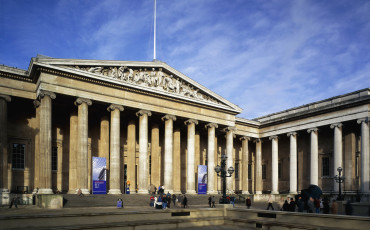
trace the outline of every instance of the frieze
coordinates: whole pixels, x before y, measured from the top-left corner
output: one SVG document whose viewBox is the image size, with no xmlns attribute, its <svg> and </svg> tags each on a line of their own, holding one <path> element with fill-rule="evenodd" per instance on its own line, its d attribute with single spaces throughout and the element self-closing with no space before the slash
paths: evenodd
<svg viewBox="0 0 370 230">
<path fill-rule="evenodd" d="M 188 83 L 179 77 L 175 77 L 164 72 L 162 68 L 152 68 L 150 71 L 145 68 L 139 68 L 135 69 L 125 66 L 114 67 L 96 66 L 90 66 L 86 67 L 78 66 L 65 66 L 67 67 L 91 73 L 117 81 L 146 87 L 163 92 L 171 93 L 180 95 L 186 97 L 217 104 L 220 104 L 220 102 L 214 98 L 203 93 L 199 89 Z"/>
</svg>

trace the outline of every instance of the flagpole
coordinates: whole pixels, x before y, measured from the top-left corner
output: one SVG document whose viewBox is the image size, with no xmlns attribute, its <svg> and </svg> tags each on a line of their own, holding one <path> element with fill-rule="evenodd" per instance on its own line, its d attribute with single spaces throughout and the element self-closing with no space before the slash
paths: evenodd
<svg viewBox="0 0 370 230">
<path fill-rule="evenodd" d="M 153 60 L 156 60 L 156 0 L 154 0 L 154 47 L 153 56 Z"/>
</svg>

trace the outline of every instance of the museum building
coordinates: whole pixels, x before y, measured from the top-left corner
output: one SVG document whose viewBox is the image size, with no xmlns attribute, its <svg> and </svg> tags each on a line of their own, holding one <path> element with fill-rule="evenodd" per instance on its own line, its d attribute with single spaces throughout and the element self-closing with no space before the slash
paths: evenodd
<svg viewBox="0 0 370 230">
<path fill-rule="evenodd" d="M 64 193 L 76 193 L 79 188 L 85 194 L 93 193 L 92 158 L 97 157 L 106 158 L 106 178 L 107 194 L 124 194 L 129 183 L 131 191 L 147 195 L 150 185 L 162 186 L 171 193 L 196 194 L 198 189 L 198 165 L 207 165 L 207 193 L 215 194 L 221 191 L 221 181 L 214 169 L 216 165 L 220 165 L 222 154 L 227 156 L 227 169 L 231 166 L 236 170 L 227 180 L 228 193 L 259 194 L 267 193 L 278 194 L 287 193 L 296 194 L 311 184 L 317 185 L 327 194 L 338 194 L 339 185 L 333 178 L 340 166 L 345 179 L 342 188 L 343 193 L 369 195 L 369 144 L 370 88 L 368 88 L 250 120 L 237 117 L 242 111 L 240 107 L 225 99 L 161 61 L 144 62 L 61 59 L 38 56 L 31 59 L 28 71 L 2 65 L 0 69 L 0 191 L 3 197 L 10 193 L 36 191 L 41 194 Z"/>
</svg>

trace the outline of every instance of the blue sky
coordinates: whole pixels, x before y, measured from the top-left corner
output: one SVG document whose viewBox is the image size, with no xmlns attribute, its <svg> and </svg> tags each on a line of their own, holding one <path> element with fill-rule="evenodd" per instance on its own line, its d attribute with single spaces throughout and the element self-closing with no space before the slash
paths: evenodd
<svg viewBox="0 0 370 230">
<path fill-rule="evenodd" d="M 157 0 L 157 58 L 242 108 L 244 112 L 238 116 L 249 119 L 365 88 L 370 87 L 370 0 L 364 0 Z M 0 0 L 0 64 L 27 69 L 31 57 L 41 54 L 57 58 L 152 61 L 153 57 L 153 0 L 14 0 Z"/>
</svg>

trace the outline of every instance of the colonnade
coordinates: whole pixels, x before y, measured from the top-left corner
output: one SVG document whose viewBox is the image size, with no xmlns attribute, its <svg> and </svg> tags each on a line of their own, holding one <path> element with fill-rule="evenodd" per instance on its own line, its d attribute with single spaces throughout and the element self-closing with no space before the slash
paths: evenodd
<svg viewBox="0 0 370 230">
<path fill-rule="evenodd" d="M 92 105 L 92 101 L 85 98 L 77 98 L 75 104 L 78 108 L 78 115 L 70 117 L 70 129 L 76 131 L 77 135 L 74 141 L 70 141 L 70 146 L 74 145 L 77 151 L 74 158 L 73 154 L 70 155 L 70 172 L 69 176 L 77 178 L 75 184 L 70 183 L 70 188 L 81 188 L 83 193 L 88 194 L 88 107 Z M 35 179 L 39 188 L 39 193 L 46 194 L 52 193 L 51 173 L 52 129 L 52 100 L 57 97 L 54 93 L 41 90 L 38 95 L 38 100 L 34 102 L 37 109 L 40 123 L 39 142 L 40 147 L 38 157 L 40 166 Z M 111 114 L 110 137 L 110 181 L 109 194 L 120 194 L 121 171 L 120 158 L 120 114 L 124 109 L 123 105 L 110 104 L 107 109 Z M 139 110 L 136 114 L 139 118 L 139 153 L 138 192 L 143 194 L 148 193 L 148 132 L 148 122 L 151 112 L 146 110 Z M 162 118 L 165 127 L 164 144 L 164 183 L 167 191 L 174 192 L 173 177 L 174 128 L 173 124 L 177 117 L 166 113 Z M 1 191 L 6 191 L 8 187 L 8 176 L 7 123 L 7 103 L 11 102 L 11 97 L 0 94 L 0 144 L 1 175 L 0 186 Z M 186 193 L 191 194 L 196 193 L 195 168 L 195 128 L 199 122 L 193 119 L 189 119 L 184 122 L 187 127 L 187 160 Z M 361 173 L 360 178 L 361 192 L 369 194 L 369 118 L 356 120 L 361 126 Z M 208 146 L 207 150 L 208 168 L 208 180 L 207 189 L 209 194 L 216 193 L 215 176 L 214 168 L 215 164 L 215 132 L 219 125 L 212 123 L 204 125 L 208 130 Z M 310 135 L 310 184 L 318 184 L 318 141 L 319 129 L 315 127 L 307 130 Z M 297 194 L 297 131 L 286 133 L 290 140 L 290 193 Z M 272 160 L 271 165 L 272 169 L 271 190 L 273 194 L 279 194 L 278 182 L 279 136 L 275 135 L 268 138 L 272 143 Z M 342 123 L 335 123 L 330 126 L 334 133 L 334 175 L 338 166 L 343 166 Z M 255 194 L 262 194 L 262 139 L 254 138 L 255 148 Z M 248 182 L 248 173 L 249 155 L 248 146 L 252 137 L 242 136 L 240 139 L 242 143 L 242 193 L 249 193 Z M 228 127 L 223 129 L 226 133 L 226 143 L 227 167 L 234 166 L 233 151 L 233 140 L 235 136 L 235 127 Z M 227 178 L 227 187 L 228 191 L 233 191 L 233 179 Z M 335 183 L 334 192 L 338 192 L 338 187 Z"/>
</svg>

